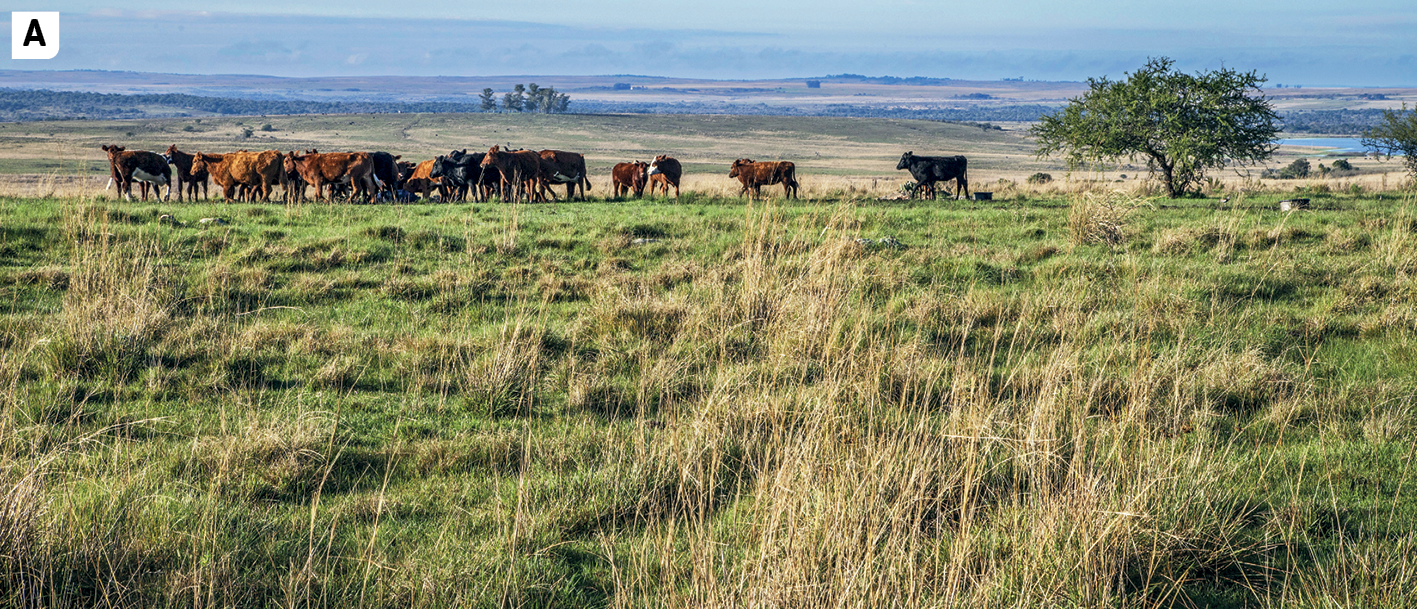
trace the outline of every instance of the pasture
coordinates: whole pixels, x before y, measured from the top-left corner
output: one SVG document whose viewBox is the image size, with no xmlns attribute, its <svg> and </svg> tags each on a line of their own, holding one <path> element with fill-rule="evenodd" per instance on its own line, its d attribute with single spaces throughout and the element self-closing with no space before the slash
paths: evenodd
<svg viewBox="0 0 1417 609">
<path fill-rule="evenodd" d="M 1228 200 L 1142 201 L 1105 190 L 1013 191 L 1005 201 L 876 201 L 906 178 L 890 170 L 902 149 L 935 152 L 931 138 L 965 136 L 961 126 L 847 121 L 849 135 L 805 134 L 771 118 L 695 117 L 632 132 L 654 117 L 369 117 L 245 119 L 277 126 L 273 140 L 238 144 L 251 149 L 381 147 L 399 153 L 501 141 L 508 120 L 522 121 L 513 144 L 587 152 L 603 198 L 609 163 L 671 151 L 702 175 L 719 155 L 796 160 L 806 199 L 747 202 L 706 186 L 679 199 L 539 204 L 309 205 L 117 202 L 85 190 L 57 198 L 0 196 L 0 595 L 11 606 L 560 606 L 620 607 L 1013 606 L 1411 606 L 1417 599 L 1417 492 L 1412 470 L 1417 348 L 1417 202 L 1409 193 L 1314 188 L 1312 212 L 1276 213 L 1277 193 L 1235 191 Z M 7 169 L 46 173 L 44 146 L 69 150 L 53 171 L 104 175 L 97 143 L 119 140 L 156 151 L 175 141 L 233 147 L 230 121 L 203 121 L 196 137 L 176 121 L 151 125 L 6 124 Z M 984 171 L 1031 173 L 1014 135 L 978 132 L 965 152 Z"/>
</svg>

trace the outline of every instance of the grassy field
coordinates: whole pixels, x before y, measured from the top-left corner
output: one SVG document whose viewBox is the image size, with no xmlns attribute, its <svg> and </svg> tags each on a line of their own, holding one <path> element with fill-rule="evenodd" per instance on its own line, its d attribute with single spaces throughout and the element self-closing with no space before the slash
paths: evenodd
<svg viewBox="0 0 1417 609">
<path fill-rule="evenodd" d="M 1232 192 L 1229 200 L 1150 201 L 1101 192 L 1018 193 L 996 202 L 884 202 L 847 192 L 755 203 L 698 192 L 673 200 L 387 206 L 124 203 L 93 197 L 0 199 L 0 604 L 8 606 L 581 606 L 602 607 L 1035 606 L 1402 607 L 1417 601 L 1417 491 L 1412 469 L 1417 350 L 1417 205 L 1411 194 L 1312 190 L 1312 212 L 1272 212 L 1280 194 Z M 496 129 L 448 123 L 405 130 L 421 148 L 453 128 Z M 732 156 L 721 144 L 685 132 L 677 149 Z"/>
</svg>

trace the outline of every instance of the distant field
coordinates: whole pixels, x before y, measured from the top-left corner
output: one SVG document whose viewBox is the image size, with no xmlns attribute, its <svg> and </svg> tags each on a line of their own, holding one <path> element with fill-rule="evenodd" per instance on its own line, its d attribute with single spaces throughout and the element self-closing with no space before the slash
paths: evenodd
<svg viewBox="0 0 1417 609">
<path fill-rule="evenodd" d="M 693 192 L 682 199 L 541 204 L 312 205 L 119 202 L 89 197 L 0 199 L 0 504 L 0 606 L 663 607 L 1400 607 L 1417 605 L 1417 419 L 1417 202 L 1411 194 L 1310 190 L 1314 211 L 1281 215 L 1277 194 L 1230 192 L 1230 200 L 1143 201 L 1105 194 L 1098 188 L 1070 196 L 1022 192 L 987 203 L 884 202 L 851 193 L 753 203 Z M 284 147 L 382 142 L 403 153 L 517 129 L 525 146 L 560 144 L 594 153 L 598 167 L 627 150 L 648 152 L 660 142 L 703 165 L 740 153 L 722 139 L 824 152 L 813 172 L 883 164 L 900 136 L 921 143 L 958 133 L 954 126 L 865 124 L 839 139 L 782 124 L 721 122 L 645 123 L 616 117 L 483 122 L 417 116 L 364 125 L 327 117 L 280 125 Z M 61 132 L 79 161 L 94 163 L 90 146 L 127 127 L 156 148 L 181 122 Z M 198 145 L 228 143 L 230 123 L 204 124 Z M 973 145 L 1005 156 L 1017 140 L 991 133 Z"/>
</svg>

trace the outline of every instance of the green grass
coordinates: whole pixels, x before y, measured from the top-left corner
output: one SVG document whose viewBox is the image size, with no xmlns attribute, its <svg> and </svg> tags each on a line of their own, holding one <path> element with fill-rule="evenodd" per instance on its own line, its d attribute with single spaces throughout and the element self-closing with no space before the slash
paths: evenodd
<svg viewBox="0 0 1417 609">
<path fill-rule="evenodd" d="M 438 606 L 1405 606 L 1416 600 L 1417 493 L 1411 476 L 1417 365 L 1417 211 L 1409 194 L 1315 196 L 1316 211 L 1285 216 L 1271 210 L 1279 195 L 1241 198 L 1222 208 L 1205 201 L 1126 202 L 1109 196 L 984 202 L 746 201 L 697 195 L 675 200 L 539 204 L 373 205 L 124 204 L 100 200 L 0 199 L 0 587 L 5 605 Z M 1113 243 L 1087 241 L 1104 220 L 1117 228 Z M 856 242 L 892 236 L 905 248 Z"/>
</svg>

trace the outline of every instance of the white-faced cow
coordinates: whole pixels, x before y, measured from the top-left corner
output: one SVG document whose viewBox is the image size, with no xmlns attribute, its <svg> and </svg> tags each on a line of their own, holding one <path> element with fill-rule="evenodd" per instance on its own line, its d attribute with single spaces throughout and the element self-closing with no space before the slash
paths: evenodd
<svg viewBox="0 0 1417 609">
<path fill-rule="evenodd" d="M 957 199 L 961 192 L 968 197 L 967 158 L 959 155 L 938 157 L 918 156 L 906 151 L 902 156 L 897 166 L 896 170 L 909 170 L 916 183 L 911 192 L 911 198 L 922 188 L 926 188 L 934 198 L 935 182 L 956 181 L 956 191 L 954 195 Z"/>
<path fill-rule="evenodd" d="M 167 196 L 162 195 L 161 186 L 168 185 L 168 197 L 171 193 L 171 169 L 166 158 L 156 153 L 145 151 L 125 151 L 124 147 L 115 145 L 101 145 L 109 159 L 111 166 L 111 184 L 116 182 L 119 188 L 119 193 L 131 200 L 132 182 L 137 181 L 142 184 L 141 191 L 142 200 L 146 200 L 148 184 L 154 184 L 155 194 L 159 200 L 166 200 Z"/>
<path fill-rule="evenodd" d="M 674 188 L 676 198 L 680 197 L 679 186 L 682 175 L 682 167 L 678 160 L 666 155 L 659 155 L 649 164 L 647 172 L 649 180 L 650 196 L 653 197 L 657 187 L 663 187 L 664 195 L 668 196 L 670 185 Z"/>
</svg>

